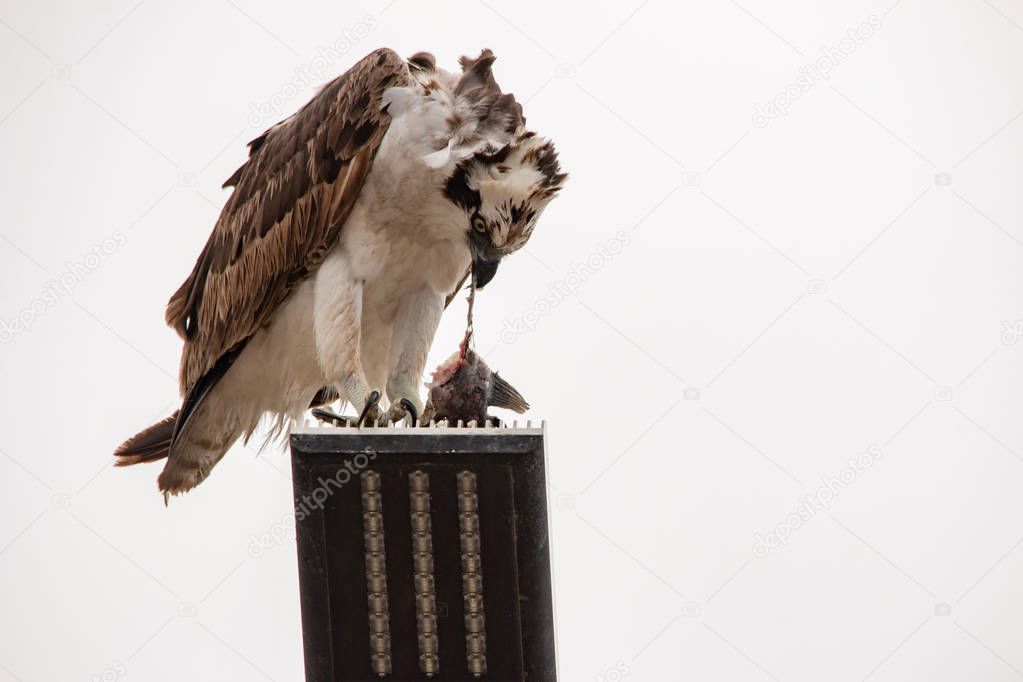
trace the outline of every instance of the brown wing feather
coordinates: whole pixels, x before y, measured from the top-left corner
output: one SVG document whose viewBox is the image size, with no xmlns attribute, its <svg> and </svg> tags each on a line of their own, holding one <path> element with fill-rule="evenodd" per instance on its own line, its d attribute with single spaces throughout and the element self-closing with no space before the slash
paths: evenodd
<svg viewBox="0 0 1023 682">
<path fill-rule="evenodd" d="M 171 298 L 166 309 L 166 322 L 185 339 L 180 375 L 181 391 L 186 392 L 230 349 L 245 341 L 269 320 L 274 311 L 297 284 L 314 272 L 336 241 L 362 187 L 391 118 L 380 108 L 384 89 L 411 83 L 407 63 L 392 50 L 383 49 L 375 51 L 326 86 L 301 110 L 251 142 L 249 159 L 224 184 L 235 187 L 189 277 Z"/>
</svg>

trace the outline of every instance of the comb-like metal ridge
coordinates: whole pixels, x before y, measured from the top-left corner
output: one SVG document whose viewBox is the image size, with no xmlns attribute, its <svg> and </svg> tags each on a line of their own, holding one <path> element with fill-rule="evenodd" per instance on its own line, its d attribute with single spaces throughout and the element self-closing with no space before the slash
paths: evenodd
<svg viewBox="0 0 1023 682">
<path fill-rule="evenodd" d="M 416 611 L 416 621 L 420 671 L 430 677 L 438 673 L 440 668 L 437 627 L 436 596 L 435 586 L 429 484 L 429 475 L 418 470 L 409 474 L 410 515 L 412 543 L 413 577 Z"/>
<path fill-rule="evenodd" d="M 467 669 L 474 676 L 479 677 L 487 672 L 485 621 L 481 558 L 481 541 L 479 529 L 478 502 L 475 473 L 463 471 L 457 475 L 460 545 L 463 586 L 464 618 L 466 645 Z"/>
<path fill-rule="evenodd" d="M 384 546 L 384 532 L 382 510 L 382 498 L 380 492 L 380 476 L 374 471 L 366 471 L 360 475 L 361 484 L 367 592 L 369 612 L 370 663 L 372 671 L 382 677 L 391 672 L 391 647 L 389 621 L 389 611 L 386 572 L 386 558 Z"/>
<path fill-rule="evenodd" d="M 480 431 L 491 432 L 507 432 L 522 429 L 542 429 L 545 425 L 544 420 L 535 426 L 531 419 L 521 423 L 517 420 L 493 424 L 489 420 L 479 423 L 474 419 L 466 423 L 461 420 L 450 422 L 446 419 L 440 420 L 421 421 L 413 426 L 402 421 L 395 422 L 382 418 L 376 422 L 365 422 L 361 427 L 356 425 L 356 417 L 347 416 L 342 420 L 338 420 L 332 423 L 319 419 L 307 419 L 291 429 L 291 433 L 306 433 L 310 429 L 326 429 L 337 428 L 355 430 L 366 430 L 385 429 L 399 432 L 418 433 L 427 433 L 438 430 L 448 432 Z"/>
</svg>

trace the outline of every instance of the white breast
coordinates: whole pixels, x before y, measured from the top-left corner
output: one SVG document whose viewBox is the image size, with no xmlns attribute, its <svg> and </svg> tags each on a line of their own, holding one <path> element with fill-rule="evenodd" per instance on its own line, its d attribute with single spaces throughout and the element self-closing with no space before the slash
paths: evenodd
<svg viewBox="0 0 1023 682">
<path fill-rule="evenodd" d="M 343 230 L 339 247 L 347 252 L 359 277 L 400 295 L 402 288 L 428 286 L 439 292 L 449 293 L 457 284 L 469 263 L 467 240 L 468 219 L 463 210 L 443 196 L 443 185 L 458 160 L 453 157 L 437 168 L 426 160 L 440 148 L 446 149 L 452 105 L 445 91 L 438 88 L 426 97 L 418 86 L 391 89 L 384 95 L 392 120 L 353 212 Z"/>
</svg>

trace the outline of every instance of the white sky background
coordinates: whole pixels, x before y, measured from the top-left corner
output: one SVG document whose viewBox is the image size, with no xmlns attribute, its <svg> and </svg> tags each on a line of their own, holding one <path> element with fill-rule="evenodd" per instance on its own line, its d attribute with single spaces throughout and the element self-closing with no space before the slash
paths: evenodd
<svg viewBox="0 0 1023 682">
<path fill-rule="evenodd" d="M 1015 680 L 1023 675 L 1023 495 L 1023 342 L 1023 78 L 1023 6 L 1014 0 L 879 0 L 872 2 L 623 2 L 580 9 L 550 2 L 461 3 L 439 10 L 410 0 L 350 3 L 96 1 L 0 3 L 0 320 L 30 319 L 30 331 L 2 330 L 0 456 L 0 681 L 300 679 L 303 674 L 294 539 L 250 556 L 251 536 L 278 530 L 291 512 L 288 457 L 236 447 L 200 488 L 165 509 L 153 483 L 160 467 L 108 468 L 117 443 L 174 409 L 180 341 L 163 323 L 164 303 L 190 269 L 227 194 L 218 187 L 245 157 L 244 143 L 309 98 L 301 91 L 264 121 L 251 107 L 285 91 L 297 68 L 315 69 L 317 51 L 348 35 L 365 35 L 315 80 L 326 81 L 377 46 L 434 51 L 442 65 L 491 46 L 500 84 L 520 97 L 531 126 L 556 141 L 572 180 L 546 212 L 526 250 L 507 260 L 477 305 L 477 347 L 548 421 L 560 663 L 563 679 L 700 680 Z M 879 27 L 790 103 L 786 114 L 754 123 L 752 116 L 873 14 Z M 797 521 L 786 545 L 755 555 L 753 546 L 872 445 L 877 455 L 825 508 Z M 461 302 L 450 310 L 435 341 L 430 368 L 454 350 L 465 321 Z M 46 281 L 76 272 L 71 292 L 44 300 Z M 558 281 L 573 287 L 555 306 L 539 302 Z M 579 282 L 574 267 L 593 256 L 596 267 Z M 615 256 L 594 256 L 604 244 L 627 241 Z M 524 333 L 501 332 L 518 318 L 532 322 Z"/>
</svg>

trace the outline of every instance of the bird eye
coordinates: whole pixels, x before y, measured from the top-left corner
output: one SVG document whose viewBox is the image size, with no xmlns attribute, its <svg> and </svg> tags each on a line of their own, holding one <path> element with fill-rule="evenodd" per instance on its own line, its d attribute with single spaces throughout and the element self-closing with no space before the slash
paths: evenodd
<svg viewBox="0 0 1023 682">
<path fill-rule="evenodd" d="M 472 228 L 477 232 L 482 233 L 486 231 L 486 223 L 484 219 L 480 216 L 475 216 L 472 220 Z"/>
</svg>

